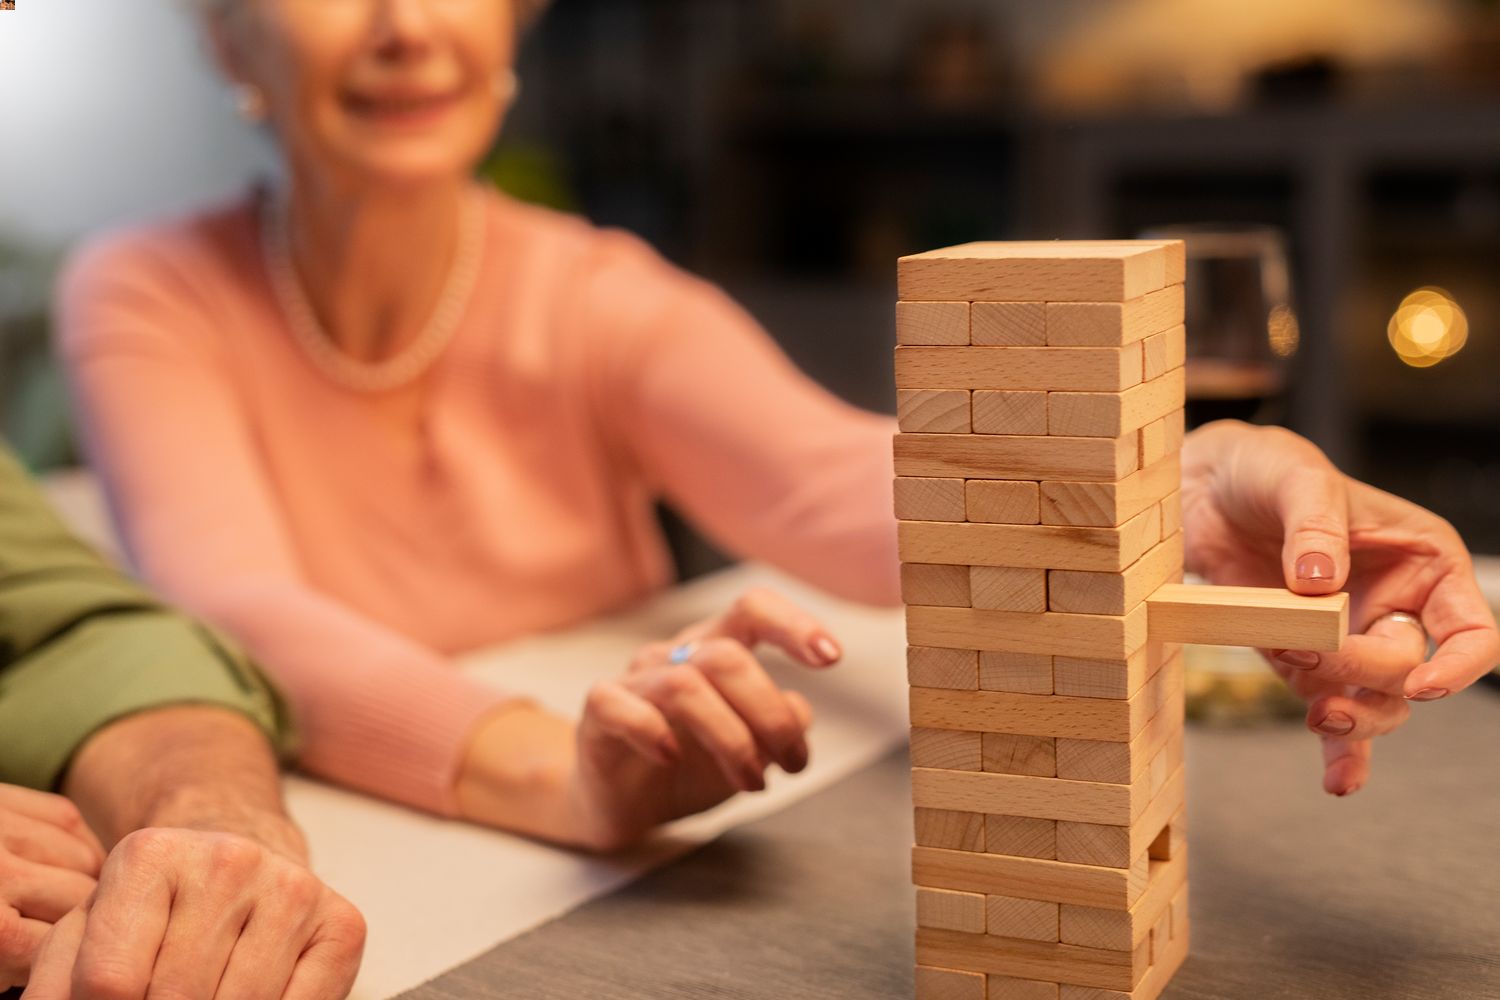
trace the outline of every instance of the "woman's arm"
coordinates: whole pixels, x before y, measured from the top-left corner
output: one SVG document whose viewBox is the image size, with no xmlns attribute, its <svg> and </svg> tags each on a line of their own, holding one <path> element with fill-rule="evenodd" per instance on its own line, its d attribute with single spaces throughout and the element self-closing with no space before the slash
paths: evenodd
<svg viewBox="0 0 1500 1000">
<path fill-rule="evenodd" d="M 302 579 L 253 449 L 250 430 L 222 358 L 202 334 L 214 316 L 180 266 L 148 246 L 132 245 L 89 252 L 71 266 L 59 293 L 62 345 L 80 424 L 129 551 L 142 575 L 180 605 L 236 636 L 276 681 L 290 703 L 302 741 L 300 760 L 305 769 L 334 781 L 430 810 L 451 814 L 457 808 L 453 788 L 466 741 L 478 720 L 504 697 L 453 669 L 443 658 L 316 591 Z"/>
<path fill-rule="evenodd" d="M 878 604 L 900 602 L 893 502 L 892 419 L 848 406 L 797 370 L 756 322 L 719 290 L 681 273 L 626 236 L 613 236 L 594 274 L 586 297 L 597 309 L 586 321 L 601 361 L 595 386 L 601 420 L 618 432 L 621 444 L 665 497 L 734 554 L 764 560 L 843 597 Z M 885 344 L 874 336 L 869 349 L 885 353 Z"/>
</svg>

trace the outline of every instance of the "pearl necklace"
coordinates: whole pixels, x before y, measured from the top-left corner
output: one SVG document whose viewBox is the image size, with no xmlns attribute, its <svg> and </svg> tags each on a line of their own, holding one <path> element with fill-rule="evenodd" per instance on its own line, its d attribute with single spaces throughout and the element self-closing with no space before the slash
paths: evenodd
<svg viewBox="0 0 1500 1000">
<path fill-rule="evenodd" d="M 321 326 L 307 298 L 293 262 L 289 226 L 289 201 L 273 196 L 266 197 L 261 219 L 263 256 L 275 298 L 295 342 L 316 369 L 344 388 L 368 394 L 393 390 L 414 381 L 431 367 L 451 342 L 477 282 L 484 243 L 484 195 L 475 188 L 462 208 L 455 257 L 436 305 L 424 328 L 402 352 L 377 362 L 358 361 L 341 351 Z"/>
</svg>

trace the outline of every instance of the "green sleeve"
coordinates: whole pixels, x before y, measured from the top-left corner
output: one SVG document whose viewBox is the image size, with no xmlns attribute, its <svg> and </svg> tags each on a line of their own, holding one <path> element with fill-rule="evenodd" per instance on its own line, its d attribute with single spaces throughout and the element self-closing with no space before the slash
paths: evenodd
<svg viewBox="0 0 1500 1000">
<path fill-rule="evenodd" d="M 259 725 L 282 757 L 290 753 L 292 736 L 284 703 L 248 661 L 210 630 L 168 609 L 144 589 L 115 570 L 66 530 L 15 460 L 0 447 L 0 781 L 51 790 L 57 786 L 73 754 L 91 734 L 114 720 L 148 709 L 185 704 L 211 705 L 239 712 Z"/>
</svg>

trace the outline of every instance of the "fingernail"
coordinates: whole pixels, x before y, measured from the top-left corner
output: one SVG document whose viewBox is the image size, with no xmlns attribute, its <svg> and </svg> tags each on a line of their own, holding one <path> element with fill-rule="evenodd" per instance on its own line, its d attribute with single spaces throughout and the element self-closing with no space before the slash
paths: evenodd
<svg viewBox="0 0 1500 1000">
<path fill-rule="evenodd" d="M 1319 581 L 1333 579 L 1335 568 L 1332 558 L 1322 553 L 1309 553 L 1300 557 L 1295 566 L 1295 572 L 1298 580 L 1307 581 Z"/>
<path fill-rule="evenodd" d="M 1362 788 L 1362 784 L 1355 784 L 1351 786 L 1336 794 L 1340 797 L 1344 797 L 1355 794 Z"/>
<path fill-rule="evenodd" d="M 1294 668 L 1305 670 L 1312 669 L 1318 666 L 1320 658 L 1317 652 L 1293 650 L 1285 650 L 1276 654 L 1276 659 Z"/>
<path fill-rule="evenodd" d="M 813 647 L 827 664 L 837 661 L 841 655 L 841 649 L 831 638 L 826 636 L 820 636 L 813 640 Z"/>
<path fill-rule="evenodd" d="M 1354 723 L 1351 717 L 1343 713 L 1334 712 L 1330 714 L 1315 727 L 1318 732 L 1328 735 L 1340 736 L 1349 733 L 1354 727 Z"/>
<path fill-rule="evenodd" d="M 804 747 L 795 747 L 788 752 L 784 769 L 790 773 L 797 773 L 803 770 L 808 762 L 808 750 Z"/>
<path fill-rule="evenodd" d="M 1408 698 L 1412 701 L 1425 702 L 1438 700 L 1449 695 L 1451 691 L 1441 688 L 1424 688 L 1415 693 Z"/>
</svg>

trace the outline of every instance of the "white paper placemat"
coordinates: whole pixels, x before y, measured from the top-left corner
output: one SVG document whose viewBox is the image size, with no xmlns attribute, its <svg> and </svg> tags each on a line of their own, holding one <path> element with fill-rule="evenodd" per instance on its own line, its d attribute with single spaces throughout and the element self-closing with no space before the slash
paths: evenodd
<svg viewBox="0 0 1500 1000">
<path fill-rule="evenodd" d="M 774 812 L 880 758 L 907 738 L 903 621 L 898 610 L 872 609 L 839 601 L 764 568 L 738 567 L 675 589 L 633 612 L 567 632 L 535 638 L 468 658 L 464 667 L 506 689 L 528 693 L 550 707 L 575 715 L 591 682 L 620 671 L 640 644 L 666 638 L 682 626 L 720 611 L 748 586 L 770 585 L 821 617 L 845 648 L 845 660 L 833 670 L 811 671 L 768 651 L 762 657 L 779 681 L 806 694 L 817 716 L 810 738 L 812 764 L 802 774 L 790 777 L 773 768 L 767 792 L 740 796 L 710 812 L 672 824 L 667 835 L 627 857 L 604 859 L 557 849 L 492 830 L 433 818 L 294 776 L 288 786 L 290 812 L 308 833 L 316 871 L 364 912 L 370 929 L 364 963 L 353 995 L 360 1000 L 378 1000 L 412 988 L 541 923 L 609 891 L 731 827 Z"/>
</svg>

